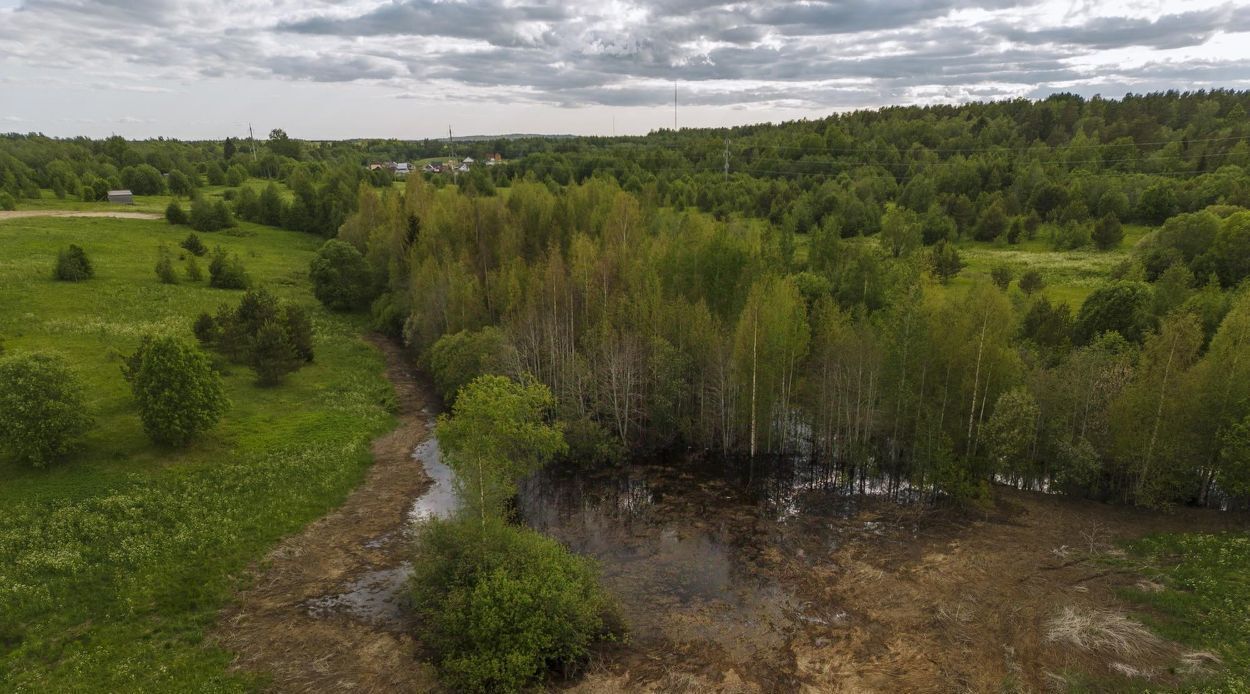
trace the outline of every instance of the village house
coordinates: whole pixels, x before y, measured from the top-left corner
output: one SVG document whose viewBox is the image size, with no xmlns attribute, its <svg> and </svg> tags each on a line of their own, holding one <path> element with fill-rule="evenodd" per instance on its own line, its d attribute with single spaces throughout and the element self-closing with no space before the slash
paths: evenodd
<svg viewBox="0 0 1250 694">
<path fill-rule="evenodd" d="M 107 198 L 108 202 L 116 204 L 122 204 L 133 205 L 134 203 L 132 191 L 126 189 L 121 190 L 112 190 L 108 191 Z"/>
</svg>

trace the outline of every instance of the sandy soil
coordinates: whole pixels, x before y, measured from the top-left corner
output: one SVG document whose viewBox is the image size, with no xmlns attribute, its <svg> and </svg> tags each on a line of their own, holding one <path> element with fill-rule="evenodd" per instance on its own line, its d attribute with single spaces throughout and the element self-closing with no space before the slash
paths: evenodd
<svg viewBox="0 0 1250 694">
<path fill-rule="evenodd" d="M 162 215 L 154 213 L 119 211 L 80 211 L 58 210 L 20 210 L 16 211 L 0 211 L 0 221 L 33 217 L 73 217 L 154 220 L 163 219 Z"/>
<path fill-rule="evenodd" d="M 422 413 L 428 392 L 395 344 L 377 336 L 370 341 L 386 356 L 388 377 L 395 386 L 399 407 L 399 427 L 373 442 L 374 463 L 363 482 L 337 510 L 307 526 L 304 531 L 281 542 L 260 566 L 253 568 L 253 582 L 223 614 L 213 636 L 219 645 L 238 654 L 233 667 L 270 677 L 272 690 L 287 692 L 329 692 L 336 691 L 391 692 L 429 691 L 434 685 L 433 670 L 417 661 L 417 645 L 404 623 L 371 624 L 334 612 L 316 615 L 316 600 L 340 590 L 354 579 L 398 567 L 408 555 L 402 529 L 411 502 L 430 484 L 422 466 L 411 458 L 414 447 L 428 435 L 428 417 Z"/>
</svg>

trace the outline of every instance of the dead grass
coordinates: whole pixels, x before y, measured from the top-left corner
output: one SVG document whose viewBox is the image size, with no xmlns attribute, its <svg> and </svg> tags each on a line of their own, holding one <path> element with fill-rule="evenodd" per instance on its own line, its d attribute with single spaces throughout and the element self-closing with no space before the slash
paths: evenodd
<svg viewBox="0 0 1250 694">
<path fill-rule="evenodd" d="M 1046 623 L 1046 640 L 1052 642 L 1065 643 L 1087 652 L 1124 658 L 1137 658 L 1160 652 L 1163 642 L 1144 626 L 1116 612 L 1095 608 L 1067 606 Z"/>
</svg>

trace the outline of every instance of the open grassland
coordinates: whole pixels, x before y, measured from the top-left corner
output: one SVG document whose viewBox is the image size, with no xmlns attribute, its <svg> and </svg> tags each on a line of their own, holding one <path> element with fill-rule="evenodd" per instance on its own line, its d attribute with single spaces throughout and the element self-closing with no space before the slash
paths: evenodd
<svg viewBox="0 0 1250 694">
<path fill-rule="evenodd" d="M 133 351 L 144 333 L 178 334 L 191 341 L 190 324 L 197 313 L 238 301 L 241 292 L 209 289 L 206 282 L 161 285 L 153 270 L 161 243 L 176 248 L 190 230 L 161 222 L 105 219 L 28 218 L 0 222 L 0 331 L 8 351 L 45 350 L 66 356 L 84 382 L 95 426 L 79 452 L 51 469 L 33 470 L 0 462 L 0 687 L 3 691 L 186 691 L 250 689 L 256 684 L 227 672 L 230 655 L 204 642 L 204 634 L 237 584 L 239 571 L 276 541 L 337 504 L 360 479 L 369 462 L 368 440 L 392 423 L 393 391 L 382 377 L 382 358 L 360 339 L 361 320 L 327 313 L 313 300 L 304 274 L 319 238 L 247 224 L 228 234 L 202 234 L 206 243 L 239 254 L 254 280 L 307 307 L 316 327 L 316 361 L 273 389 L 257 387 L 250 369 L 222 364 L 231 406 L 222 422 L 205 437 L 182 450 L 163 449 L 146 439 L 119 367 L 121 357 Z M 72 242 L 85 248 L 96 268 L 96 279 L 77 284 L 54 282 L 50 273 L 58 250 Z"/>
</svg>

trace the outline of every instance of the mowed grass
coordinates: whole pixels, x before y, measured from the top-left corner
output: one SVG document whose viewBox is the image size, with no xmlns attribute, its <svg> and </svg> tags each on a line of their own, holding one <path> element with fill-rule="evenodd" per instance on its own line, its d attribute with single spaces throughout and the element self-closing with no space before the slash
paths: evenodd
<svg viewBox="0 0 1250 694">
<path fill-rule="evenodd" d="M 308 308 L 316 329 L 316 360 L 275 388 L 259 388 L 250 369 L 222 363 L 231 407 L 217 428 L 182 451 L 153 445 L 144 434 L 120 367 L 122 356 L 131 353 L 145 333 L 176 334 L 193 341 L 189 326 L 197 313 L 240 300 L 241 292 L 210 289 L 205 282 L 161 285 L 153 270 L 161 243 L 174 249 L 190 230 L 161 222 L 91 218 L 27 218 L 0 222 L 0 331 L 8 351 L 41 350 L 62 354 L 82 378 L 95 425 L 80 452 L 43 471 L 0 462 L 0 691 L 229 691 L 253 689 L 260 684 L 226 671 L 232 657 L 204 640 L 249 562 L 259 559 L 274 542 L 337 505 L 361 478 L 370 460 L 368 441 L 392 424 L 393 391 L 384 378 L 382 357 L 359 338 L 365 327 L 361 319 L 326 313 L 312 297 L 305 270 L 321 239 L 244 223 L 235 234 L 200 234 L 205 242 L 239 254 L 255 281 Z M 50 273 L 58 250 L 72 242 L 85 248 L 97 270 L 95 279 L 79 284 L 53 282 Z M 207 257 L 199 260 L 207 278 Z"/>
</svg>

